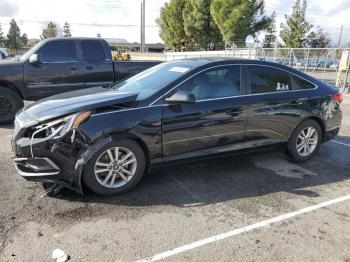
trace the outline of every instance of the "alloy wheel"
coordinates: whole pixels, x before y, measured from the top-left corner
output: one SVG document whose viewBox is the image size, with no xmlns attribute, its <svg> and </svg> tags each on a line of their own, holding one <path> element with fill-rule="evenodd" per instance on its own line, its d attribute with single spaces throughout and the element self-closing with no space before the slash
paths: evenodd
<svg viewBox="0 0 350 262">
<path fill-rule="evenodd" d="M 315 150 L 318 144 L 318 135 L 317 130 L 313 127 L 305 127 L 300 133 L 297 138 L 296 147 L 298 154 L 302 156 L 308 156 L 312 154 Z"/>
<path fill-rule="evenodd" d="M 129 182 L 135 174 L 137 166 L 137 160 L 135 154 L 130 150 L 126 148 L 122 147 L 113 147 L 103 152 L 97 159 L 95 163 L 94 170 L 95 177 L 100 184 L 105 187 L 110 188 L 117 188 L 123 186 Z"/>
</svg>

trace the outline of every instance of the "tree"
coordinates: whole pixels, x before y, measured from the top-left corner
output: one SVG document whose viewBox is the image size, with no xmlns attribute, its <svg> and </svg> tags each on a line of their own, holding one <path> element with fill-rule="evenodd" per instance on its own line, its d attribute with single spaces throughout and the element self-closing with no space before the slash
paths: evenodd
<svg viewBox="0 0 350 262">
<path fill-rule="evenodd" d="M 265 15 L 264 14 L 264 0 L 213 0 L 211 6 L 211 12 L 214 19 L 219 28 L 224 40 L 231 43 L 240 44 L 245 43 L 245 39 L 247 35 L 251 35 L 255 36 L 260 31 L 267 29 L 271 22 L 271 18 Z"/>
<path fill-rule="evenodd" d="M 5 38 L 2 30 L 2 26 L 0 22 L 0 47 L 3 47 L 5 43 Z"/>
<path fill-rule="evenodd" d="M 41 39 L 45 39 L 50 38 L 57 37 L 58 33 L 58 28 L 57 24 L 53 23 L 54 22 L 49 22 L 47 26 L 42 32 Z"/>
<path fill-rule="evenodd" d="M 331 41 L 330 37 L 326 33 L 325 34 L 321 28 L 316 28 L 316 30 L 311 32 L 310 33 L 307 38 L 306 41 L 308 46 L 312 48 L 323 48 L 328 47 Z"/>
<path fill-rule="evenodd" d="M 183 48 L 187 47 L 191 44 L 191 40 L 186 34 L 184 29 L 184 25 L 183 12 L 187 0 L 172 0 L 168 3 L 165 3 L 164 7 L 161 8 L 160 17 L 156 21 L 160 28 L 160 35 L 161 39 L 165 42 L 166 47 L 179 51 Z"/>
<path fill-rule="evenodd" d="M 28 39 L 27 34 L 24 33 L 21 37 L 22 46 L 27 46 L 28 42 Z"/>
<path fill-rule="evenodd" d="M 67 21 L 64 23 L 63 32 L 63 37 L 71 37 L 72 35 L 71 36 L 70 26 L 68 22 Z"/>
<path fill-rule="evenodd" d="M 23 46 L 22 40 L 23 40 L 21 36 L 20 29 L 14 19 L 12 19 L 10 23 L 10 28 L 8 34 L 7 33 L 6 47 L 9 48 L 9 49 L 17 52 L 17 50 Z"/>
<path fill-rule="evenodd" d="M 305 17 L 306 7 L 307 9 L 307 4 L 306 0 L 301 1 L 297 0 L 294 5 L 292 14 L 289 16 L 285 15 L 286 20 L 286 24 L 281 24 L 280 36 L 284 43 L 285 47 L 296 48 L 300 48 L 305 46 L 307 41 L 307 36 L 309 32 L 312 27 L 312 25 L 306 21 Z"/>
<path fill-rule="evenodd" d="M 266 33 L 264 37 L 263 43 L 263 47 L 266 48 L 271 48 L 275 46 L 276 44 L 276 37 L 277 39 L 276 33 L 275 20 L 276 14 L 274 11 L 271 16 L 271 22 L 267 29 L 266 28 Z"/>
<path fill-rule="evenodd" d="M 217 46 L 223 42 L 222 37 L 220 31 L 218 27 L 215 23 L 211 13 L 210 7 L 212 0 L 188 0 L 185 5 L 185 8 L 183 12 L 184 28 L 185 34 L 196 44 L 202 49 L 207 50 L 214 50 Z"/>
</svg>

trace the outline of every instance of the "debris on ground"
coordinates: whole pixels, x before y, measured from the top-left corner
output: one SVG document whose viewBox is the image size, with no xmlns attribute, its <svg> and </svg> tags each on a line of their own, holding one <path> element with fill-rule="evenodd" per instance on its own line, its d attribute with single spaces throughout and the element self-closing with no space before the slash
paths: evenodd
<svg viewBox="0 0 350 262">
<path fill-rule="evenodd" d="M 56 260 L 56 262 L 65 262 L 69 260 L 69 256 L 62 250 L 58 248 L 54 250 L 52 254 L 52 258 Z"/>
</svg>

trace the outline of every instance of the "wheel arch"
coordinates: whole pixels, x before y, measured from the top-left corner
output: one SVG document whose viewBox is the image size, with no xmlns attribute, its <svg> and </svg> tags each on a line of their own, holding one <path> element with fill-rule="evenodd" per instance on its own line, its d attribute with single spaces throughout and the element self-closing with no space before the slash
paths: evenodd
<svg viewBox="0 0 350 262">
<path fill-rule="evenodd" d="M 325 136 L 325 127 L 326 129 L 324 121 L 319 117 L 315 116 L 311 116 L 305 119 L 305 120 L 309 119 L 313 120 L 318 123 L 321 129 L 322 133 L 322 140 L 321 140 L 322 142 Z"/>
<path fill-rule="evenodd" d="M 22 100 L 24 99 L 23 95 L 21 91 L 17 86 L 10 82 L 3 80 L 0 79 L 0 87 L 7 88 L 16 92 L 22 99 Z"/>
<path fill-rule="evenodd" d="M 313 120 L 318 123 L 321 129 L 322 133 L 322 138 L 321 140 L 322 142 L 325 136 L 325 126 L 326 128 L 324 121 L 321 117 L 313 115 L 312 115 L 310 116 L 309 116 L 305 118 L 304 118 L 298 122 L 296 126 L 295 126 L 291 132 L 289 137 L 291 137 L 292 134 L 296 127 L 300 125 L 303 122 L 307 120 Z"/>
<path fill-rule="evenodd" d="M 131 133 L 125 132 L 114 132 L 116 133 L 112 133 L 108 134 L 112 137 L 113 140 L 124 139 L 130 139 L 138 143 L 143 151 L 145 155 L 146 162 L 146 166 L 147 168 L 150 160 L 150 153 L 146 143 L 138 136 L 135 135 Z"/>
<path fill-rule="evenodd" d="M 126 132 L 113 132 L 106 134 L 102 135 L 90 142 L 89 148 L 82 151 L 81 155 L 81 159 L 78 160 L 76 164 L 77 168 L 77 176 L 76 180 L 77 186 L 77 192 L 84 195 L 85 185 L 82 180 L 83 171 L 87 162 L 92 158 L 93 154 L 106 145 L 114 140 L 126 139 L 130 139 L 136 142 L 141 148 L 145 155 L 146 164 L 145 169 L 146 171 L 150 164 L 150 153 L 146 144 L 141 138 L 133 134 Z"/>
</svg>

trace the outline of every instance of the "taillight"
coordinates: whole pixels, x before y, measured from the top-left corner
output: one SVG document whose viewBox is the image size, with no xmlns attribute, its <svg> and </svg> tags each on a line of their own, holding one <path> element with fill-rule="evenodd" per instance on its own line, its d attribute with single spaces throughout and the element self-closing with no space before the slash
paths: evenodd
<svg viewBox="0 0 350 262">
<path fill-rule="evenodd" d="M 341 103 L 343 100 L 343 94 L 340 92 L 338 92 L 332 95 L 334 101 Z"/>
</svg>

